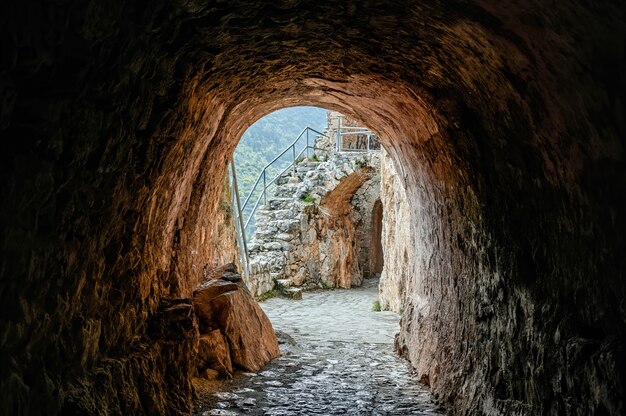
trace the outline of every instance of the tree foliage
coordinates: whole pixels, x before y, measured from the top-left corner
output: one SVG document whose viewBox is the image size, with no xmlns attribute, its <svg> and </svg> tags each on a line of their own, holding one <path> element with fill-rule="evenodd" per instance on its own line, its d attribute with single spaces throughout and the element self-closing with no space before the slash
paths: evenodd
<svg viewBox="0 0 626 416">
<path fill-rule="evenodd" d="M 243 135 L 235 151 L 234 158 L 240 195 L 242 202 L 248 194 L 254 183 L 264 167 L 268 163 L 293 142 L 302 131 L 308 126 L 322 133 L 327 125 L 326 110 L 314 107 L 292 107 L 273 112 L 260 119 L 247 129 Z M 268 169 L 266 178 L 268 183 L 273 178 L 292 161 L 293 154 L 291 150 L 281 157 L 273 168 Z M 296 145 L 296 152 L 300 151 L 306 144 L 306 138 L 302 137 Z M 253 205 L 263 186 L 259 186 L 257 191 L 251 200 Z M 309 135 L 309 144 L 313 145 L 315 136 Z M 246 211 L 250 211 L 251 205 Z"/>
</svg>

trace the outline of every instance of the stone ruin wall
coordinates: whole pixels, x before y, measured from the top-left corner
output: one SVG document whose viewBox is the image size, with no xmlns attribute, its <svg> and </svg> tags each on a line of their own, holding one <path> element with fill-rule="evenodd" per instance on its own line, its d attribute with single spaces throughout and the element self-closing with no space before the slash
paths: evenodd
<svg viewBox="0 0 626 416">
<path fill-rule="evenodd" d="M 277 281 L 287 285 L 302 286 L 306 288 L 323 287 L 337 287 L 348 288 L 360 285 L 364 276 L 369 276 L 369 256 L 372 228 L 372 210 L 380 192 L 380 160 L 377 153 L 336 154 L 335 149 L 335 139 L 338 127 L 338 112 L 329 111 L 326 133 L 316 141 L 318 164 L 304 161 L 299 164 L 295 173 L 287 173 L 278 181 L 280 189 L 276 190 L 275 195 L 289 194 L 289 189 L 293 189 L 292 199 L 285 201 L 270 201 L 257 216 L 257 230 L 251 244 L 251 275 L 247 283 L 257 296 L 272 289 Z M 313 203 L 302 202 L 300 197 L 306 193 L 316 199 Z M 264 223 L 271 223 L 269 230 Z"/>
</svg>

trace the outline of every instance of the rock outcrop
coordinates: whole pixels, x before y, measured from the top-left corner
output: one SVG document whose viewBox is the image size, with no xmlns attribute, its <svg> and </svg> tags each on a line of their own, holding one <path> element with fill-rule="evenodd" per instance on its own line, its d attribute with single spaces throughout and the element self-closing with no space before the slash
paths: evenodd
<svg viewBox="0 0 626 416">
<path fill-rule="evenodd" d="M 223 376 L 231 376 L 234 368 L 250 371 L 257 371 L 280 354 L 275 333 L 269 320 L 244 284 L 239 274 L 235 273 L 234 265 L 230 265 L 210 272 L 212 278 L 204 282 L 193 292 L 193 306 L 198 319 L 200 331 L 198 361 L 198 373 L 203 376 L 210 368 Z"/>
</svg>

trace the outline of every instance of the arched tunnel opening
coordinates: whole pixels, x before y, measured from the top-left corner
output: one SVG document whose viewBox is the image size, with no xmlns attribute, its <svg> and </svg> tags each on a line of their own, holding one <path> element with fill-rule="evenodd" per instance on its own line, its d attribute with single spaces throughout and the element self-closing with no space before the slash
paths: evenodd
<svg viewBox="0 0 626 416">
<path fill-rule="evenodd" d="M 339 113 L 311 107 L 292 107 L 276 111 L 258 120 L 246 130 L 231 163 L 230 182 L 237 197 L 232 197 L 233 224 L 225 224 L 219 233 L 222 238 L 232 231 L 238 234 L 241 276 L 217 269 L 209 273 L 194 292 L 194 303 L 200 322 L 200 345 L 197 363 L 198 375 L 192 379 L 197 395 L 194 414 L 236 412 L 303 414 L 312 411 L 322 414 L 385 412 L 389 414 L 438 414 L 437 406 L 421 384 L 429 381 L 428 376 L 414 377 L 404 361 L 394 353 L 394 339 L 404 307 L 402 292 L 410 265 L 406 256 L 394 255 L 407 250 L 400 232 L 410 220 L 403 185 L 374 131 Z M 240 325 L 216 324 L 205 310 L 232 310 L 226 297 L 257 299 L 266 319 L 258 309 L 249 317 L 233 312 L 220 312 L 220 320 L 228 322 L 240 321 Z M 383 202 L 390 211 L 384 226 L 388 268 L 385 279 L 380 279 L 383 268 Z M 279 345 L 280 356 L 270 362 L 277 352 L 275 343 L 265 341 L 275 336 L 269 326 L 270 320 Z M 258 345 L 239 343 L 242 338 L 261 340 Z M 256 326 L 249 321 L 263 321 L 267 325 Z M 243 302 L 237 301 L 238 309 L 248 309 Z M 239 279 L 241 288 L 231 284 Z"/>
<path fill-rule="evenodd" d="M 426 4 L 413 1 L 318 2 L 158 2 L 148 6 L 122 1 L 91 1 L 80 5 L 3 3 L 0 130 L 5 148 L 1 154 L 2 200 L 1 327 L 1 414 L 189 414 L 198 326 L 189 299 L 207 266 L 223 261 L 218 215 L 227 164 L 241 134 L 255 120 L 275 109 L 296 105 L 313 105 L 339 111 L 380 132 L 410 202 L 407 254 L 411 267 L 403 287 L 406 300 L 397 346 L 450 414 L 623 414 L 625 316 L 624 241 L 625 184 L 623 99 L 626 95 L 623 5 L 619 2 L 554 4 L 475 1 Z"/>
</svg>

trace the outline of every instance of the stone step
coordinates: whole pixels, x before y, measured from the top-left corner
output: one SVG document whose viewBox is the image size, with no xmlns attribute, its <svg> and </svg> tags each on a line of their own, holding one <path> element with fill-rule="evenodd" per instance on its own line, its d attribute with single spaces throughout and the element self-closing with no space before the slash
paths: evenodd
<svg viewBox="0 0 626 416">
<path fill-rule="evenodd" d="M 297 185 L 292 185 L 290 186 L 282 186 L 276 189 L 274 193 L 274 197 L 279 197 L 292 198 L 298 187 Z"/>
<path fill-rule="evenodd" d="M 274 219 L 279 219 L 281 220 L 287 218 L 291 218 L 295 216 L 296 215 L 296 211 L 293 206 L 289 208 L 281 210 L 271 211 L 271 217 Z"/>
<path fill-rule="evenodd" d="M 275 201 L 278 202 L 288 201 L 292 199 L 291 197 L 282 197 L 272 196 L 268 198 L 268 204 Z"/>
<path fill-rule="evenodd" d="M 287 233 L 282 233 L 275 235 L 275 239 L 287 242 L 293 240 L 294 236 L 293 234 Z"/>
<path fill-rule="evenodd" d="M 262 247 L 264 251 L 282 251 L 283 247 L 282 243 L 271 241 L 263 244 Z"/>
<path fill-rule="evenodd" d="M 301 180 L 300 182 L 294 183 L 290 183 L 282 185 L 278 187 L 274 190 L 274 192 L 284 190 L 296 189 L 301 184 Z"/>
<path fill-rule="evenodd" d="M 264 206 L 269 207 L 265 209 L 274 210 L 284 209 L 293 202 L 293 198 L 289 197 L 273 197 L 270 199 L 268 199 L 268 203 Z"/>
<path fill-rule="evenodd" d="M 302 298 L 302 289 L 300 288 L 291 287 L 284 290 L 283 293 L 284 296 L 290 299 L 297 300 L 301 300 Z"/>
<path fill-rule="evenodd" d="M 278 279 L 277 278 L 276 283 L 280 285 L 284 288 L 288 288 L 292 286 L 292 280 L 288 278 L 284 278 L 282 279 Z"/>
<path fill-rule="evenodd" d="M 262 230 L 256 230 L 254 236 L 255 242 L 261 245 L 265 244 L 268 240 L 272 240 L 273 236 L 276 234 L 274 231 L 266 230 L 268 231 Z"/>
</svg>

